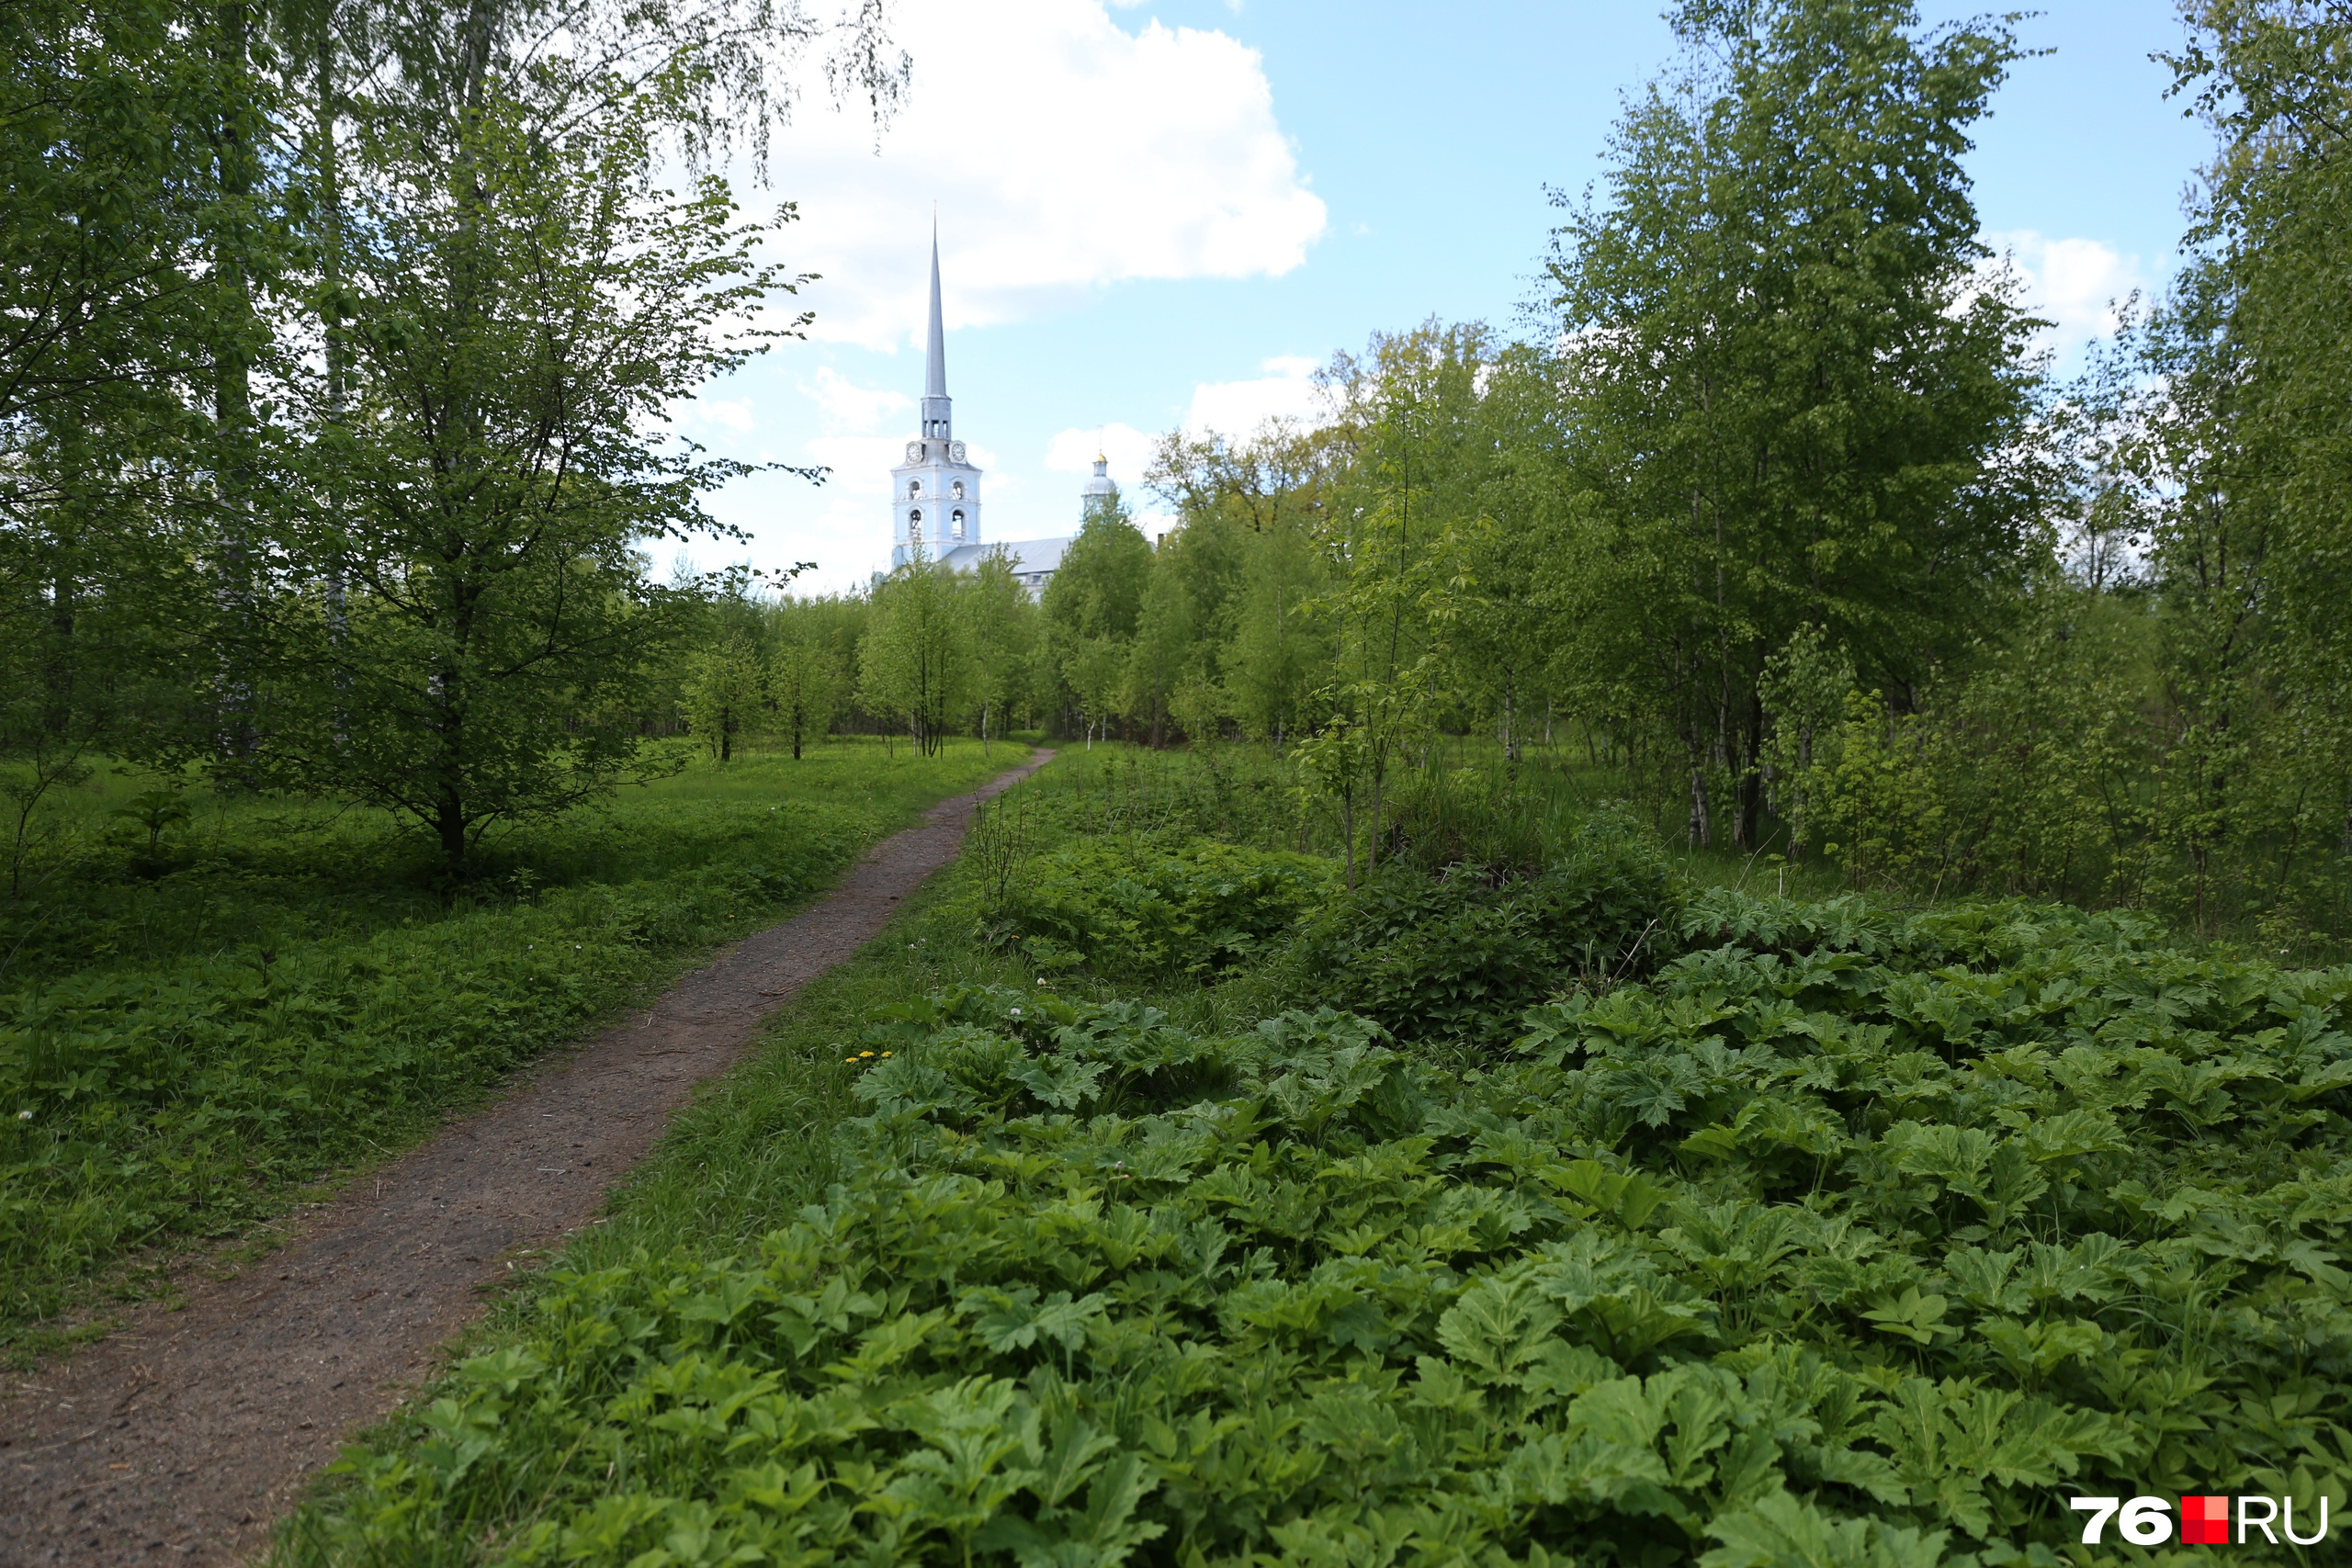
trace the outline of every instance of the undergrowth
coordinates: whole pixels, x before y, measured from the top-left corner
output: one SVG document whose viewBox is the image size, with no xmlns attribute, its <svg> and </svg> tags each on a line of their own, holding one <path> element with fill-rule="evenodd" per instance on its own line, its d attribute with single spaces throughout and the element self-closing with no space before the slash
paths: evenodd
<svg viewBox="0 0 2352 1568">
<path fill-rule="evenodd" d="M 978 860 L 804 1010 L 752 1073 L 707 1103 L 617 1208 L 424 1403 L 354 1450 L 280 1545 L 296 1562 L 1261 1564 L 2052 1565 L 2083 1560 L 2068 1495 L 2252 1493 L 2293 1496 L 2304 1532 L 2352 1486 L 2352 1273 L 2350 970 L 2301 971 L 2173 946 L 2146 920 L 2010 902 L 1914 913 L 1673 886 L 1650 916 L 1668 935 L 1630 968 L 1595 956 L 1633 928 L 1606 896 L 1556 927 L 1551 990 L 1407 1030 L 1291 995 L 1299 953 L 1201 981 L 1129 978 L 1121 957 L 1041 977 L 990 931 L 999 882 Z M 1352 901 L 1365 953 L 1483 908 L 1539 931 L 1545 897 L 1521 878 L 1459 874 L 1427 896 L 1426 919 Z M 1562 857 L 1557 885 L 1606 891 L 1651 863 L 1640 846 L 1607 840 Z M 1043 813 L 1020 863 L 1066 851 Z M 2232 1553 L 2245 1562 L 2325 1560 L 2256 1541 Z M 2197 1555 L 2109 1545 L 2118 1559 L 2187 1563 Z"/>
<path fill-rule="evenodd" d="M 307 816 L 277 802 L 238 801 L 198 817 L 162 875 L 141 874 L 146 847 L 93 835 L 77 867 L 6 911 L 17 945 L 11 987 L 0 994 L 0 1343 L 19 1358 L 53 1342 L 59 1315 L 86 1301 L 91 1280 L 141 1247 L 235 1235 L 335 1168 L 396 1152 L 523 1062 L 571 1039 L 717 942 L 770 919 L 824 887 L 865 845 L 935 799 L 1012 766 L 1018 754 L 959 746 L 940 761 L 886 760 L 880 747 L 826 747 L 803 764 L 768 757 L 695 770 L 594 814 L 516 833 L 494 846 L 483 880 L 449 899 L 425 886 L 411 845 L 380 823 Z M 61 931 L 87 945 L 79 968 Z M 134 1292 L 159 1283 L 123 1277 L 113 1283 Z"/>
</svg>

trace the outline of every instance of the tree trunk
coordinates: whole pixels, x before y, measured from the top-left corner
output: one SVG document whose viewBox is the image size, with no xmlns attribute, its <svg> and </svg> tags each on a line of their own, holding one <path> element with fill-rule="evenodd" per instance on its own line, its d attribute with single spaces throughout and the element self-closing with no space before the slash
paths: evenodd
<svg viewBox="0 0 2352 1568">
<path fill-rule="evenodd" d="M 342 243 L 335 79 L 336 6 L 330 0 L 319 22 L 313 64 L 316 92 L 314 129 L 321 238 L 320 268 L 324 288 L 321 316 L 324 351 L 325 391 L 329 421 L 340 425 L 346 404 L 349 347 L 341 325 Z M 343 529 L 337 522 L 327 564 L 325 601 L 337 698 L 334 737 L 338 750 L 348 745 L 347 588 L 348 569 Z"/>
<path fill-rule="evenodd" d="M 1521 758 L 1515 727 L 1515 684 L 1513 671 L 1507 665 L 1503 671 L 1501 715 L 1501 737 L 1508 775 L 1515 781 L 1516 769 Z"/>
<path fill-rule="evenodd" d="M 215 589 L 226 626 L 220 655 L 220 703 L 219 746 L 225 758 L 243 759 L 253 751 L 254 700 L 246 644 L 251 611 L 249 572 L 251 477 L 248 451 L 251 396 L 247 343 L 252 306 L 246 262 L 243 206 L 253 190 L 252 150 L 239 118 L 249 62 L 251 19 L 243 0 L 222 0 L 216 12 L 216 61 L 230 82 L 231 107 L 217 126 L 215 155 L 221 209 L 213 236 L 211 262 L 219 311 L 213 358 L 214 494 L 219 553 Z"/>
<path fill-rule="evenodd" d="M 445 790 L 438 806 L 435 827 L 446 870 L 452 881 L 461 877 L 464 872 L 467 846 L 466 824 L 459 797 L 453 790 Z"/>
<path fill-rule="evenodd" d="M 44 674 L 48 711 L 45 725 L 51 735 L 62 743 L 65 740 L 73 724 L 75 705 L 74 652 L 76 583 L 73 571 L 64 564 L 62 545 L 53 578 L 50 636 Z"/>
<path fill-rule="evenodd" d="M 1356 886 L 1355 852 L 1353 829 L 1352 789 L 1341 795 L 1341 803 L 1345 852 L 1346 883 L 1349 891 L 1352 892 Z"/>
</svg>

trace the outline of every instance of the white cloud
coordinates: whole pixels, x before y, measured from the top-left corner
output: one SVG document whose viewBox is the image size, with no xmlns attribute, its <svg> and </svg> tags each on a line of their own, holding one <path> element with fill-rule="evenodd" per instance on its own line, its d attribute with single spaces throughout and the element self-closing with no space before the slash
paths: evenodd
<svg viewBox="0 0 2352 1568">
<path fill-rule="evenodd" d="M 874 526 L 878 530 L 887 527 L 886 509 L 878 502 L 888 495 L 889 468 L 901 458 L 905 443 L 900 436 L 835 434 L 810 438 L 804 446 L 810 460 L 831 469 L 824 484 L 829 493 L 876 498 Z"/>
<path fill-rule="evenodd" d="M 2045 337 L 2063 360 L 2079 352 L 2087 340 L 2111 335 L 2119 324 L 2114 307 L 2136 289 L 2153 287 L 2137 255 L 2125 255 L 2101 242 L 2086 238 L 2049 238 L 2032 231 L 1986 232 L 1984 243 L 2008 257 L 2025 281 L 2025 304 L 2053 323 Z"/>
<path fill-rule="evenodd" d="M 777 196 L 797 202 L 799 218 L 770 242 L 786 265 L 824 275 L 795 300 L 818 311 L 812 335 L 884 348 L 920 342 L 927 289 L 927 243 L 934 203 L 940 224 L 947 322 L 951 328 L 1013 320 L 1080 290 L 1125 279 L 1277 276 L 1296 267 L 1327 224 L 1326 206 L 1306 186 L 1278 123 L 1259 54 L 1222 33 L 1148 22 L 1133 34 L 1115 24 L 1100 0 L 1031 0 L 1020 6 L 978 6 L 949 0 L 908 0 L 893 19 L 915 62 L 910 102 L 879 141 L 863 115 L 808 103 L 777 149 L 774 193 L 739 190 L 748 209 Z"/>
<path fill-rule="evenodd" d="M 745 400 L 727 400 L 701 398 L 685 409 L 684 423 L 709 427 L 720 427 L 739 433 L 748 433 L 753 428 L 754 419 L 750 402 Z"/>
<path fill-rule="evenodd" d="M 812 385 L 803 384 L 800 389 L 817 402 L 827 432 L 869 433 L 876 430 L 887 417 L 912 412 L 915 400 L 900 391 L 858 386 L 829 366 L 819 366 Z"/>
<path fill-rule="evenodd" d="M 1312 420 L 1318 411 L 1318 393 L 1311 379 L 1317 362 L 1299 356 L 1278 356 L 1265 360 L 1260 367 L 1270 373 L 1258 378 L 1196 385 L 1184 427 L 1197 434 L 1215 431 L 1234 439 L 1251 436 L 1270 419 Z"/>
</svg>

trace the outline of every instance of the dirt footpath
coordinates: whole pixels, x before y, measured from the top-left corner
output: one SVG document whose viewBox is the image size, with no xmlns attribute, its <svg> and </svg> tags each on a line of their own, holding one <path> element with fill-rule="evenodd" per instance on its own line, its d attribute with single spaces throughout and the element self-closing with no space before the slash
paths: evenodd
<svg viewBox="0 0 2352 1568">
<path fill-rule="evenodd" d="M 875 937 L 907 895 L 956 854 L 973 807 L 1040 767 L 1052 754 L 1042 750 L 1025 766 L 930 810 L 925 822 L 881 843 L 834 894 L 789 921 L 755 934 L 684 980 L 640 1017 L 525 1074 L 502 1100 L 373 1175 L 300 1223 L 293 1241 L 236 1279 L 195 1290 L 178 1313 L 142 1307 L 121 1331 L 27 1382 L 0 1411 L 0 1564 L 230 1562 L 257 1551 L 311 1471 L 333 1459 L 347 1432 L 379 1418 L 437 1369 L 440 1348 L 481 1312 L 484 1287 L 508 1275 L 514 1252 L 549 1247 L 595 1215 L 612 1185 L 645 1155 L 696 1083 L 737 1061 L 784 999 Z"/>
</svg>

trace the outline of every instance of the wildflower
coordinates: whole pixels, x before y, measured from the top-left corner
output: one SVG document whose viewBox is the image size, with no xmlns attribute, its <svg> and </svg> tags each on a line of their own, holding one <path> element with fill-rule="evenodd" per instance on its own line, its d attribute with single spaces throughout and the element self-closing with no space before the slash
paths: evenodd
<svg viewBox="0 0 2352 1568">
<path fill-rule="evenodd" d="M 857 1062 L 858 1058 L 853 1056 L 843 1058 L 844 1065 L 854 1065 Z"/>
<path fill-rule="evenodd" d="M 882 1058 L 888 1058 L 893 1055 L 891 1052 L 886 1051 L 879 1054 Z"/>
<path fill-rule="evenodd" d="M 29 1109 L 19 1110 L 17 1120 L 23 1121 L 31 1121 L 35 1113 Z"/>
<path fill-rule="evenodd" d="M 871 1050 L 866 1050 L 859 1054 L 861 1057 L 867 1058 L 874 1057 L 876 1054 Z"/>
<path fill-rule="evenodd" d="M 1022 1016 L 1022 1010 L 1016 1007 L 1010 1010 L 1010 1017 L 1018 1018 Z"/>
</svg>

